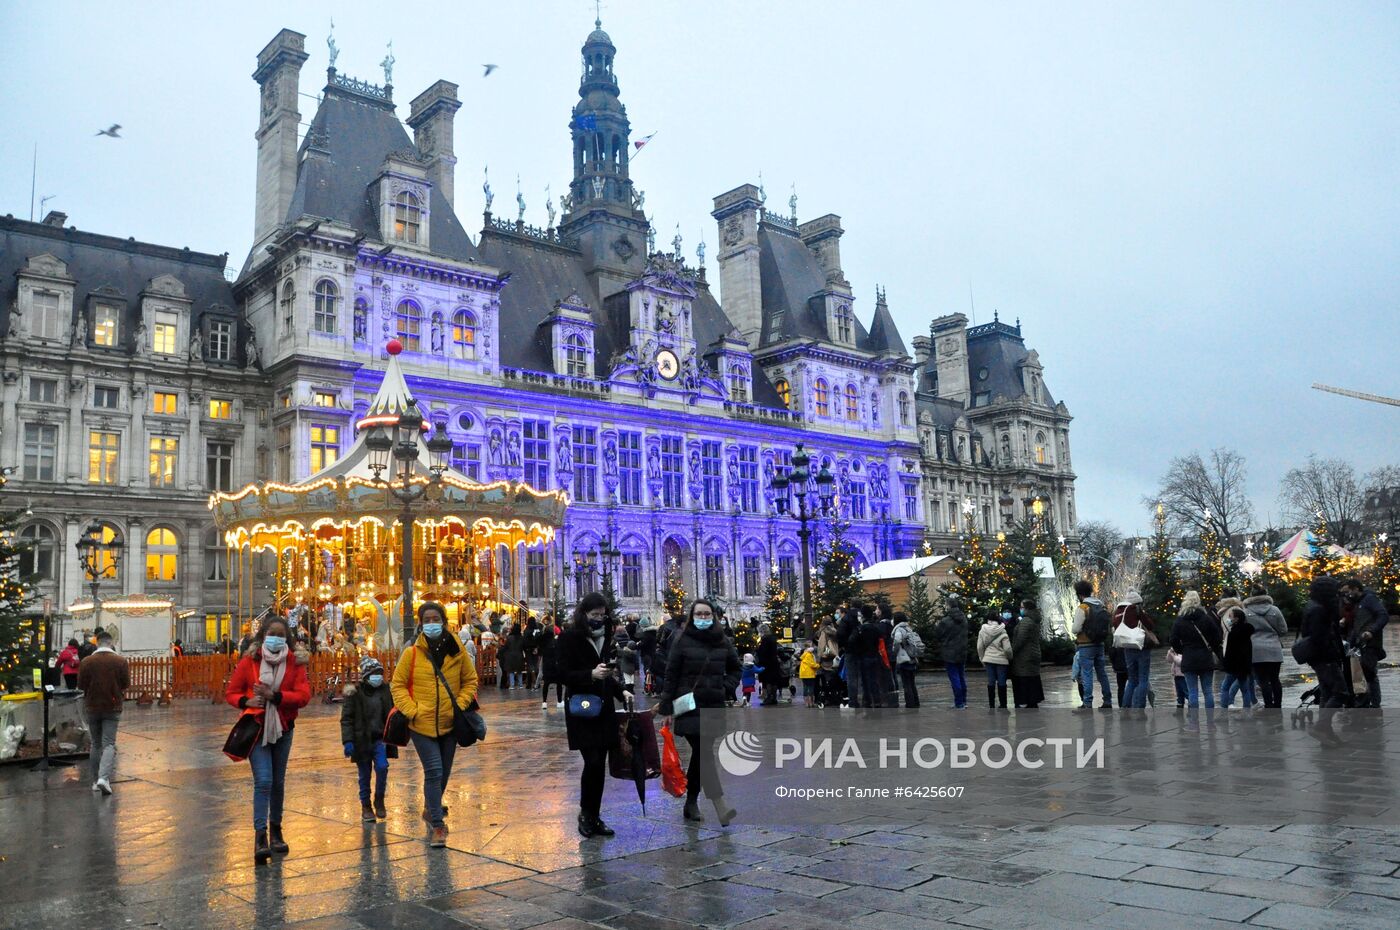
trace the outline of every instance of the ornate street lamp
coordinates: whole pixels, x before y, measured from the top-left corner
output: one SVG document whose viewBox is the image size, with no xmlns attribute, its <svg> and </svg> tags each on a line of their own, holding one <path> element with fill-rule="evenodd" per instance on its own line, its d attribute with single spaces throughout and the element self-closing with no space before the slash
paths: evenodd
<svg viewBox="0 0 1400 930">
<path fill-rule="evenodd" d="M 800 522 L 798 534 L 801 541 L 803 567 L 802 571 L 803 593 L 803 626 L 797 635 L 804 636 L 814 629 L 811 598 L 810 530 L 807 523 L 818 515 L 827 516 L 832 510 L 834 478 L 824 465 L 815 478 L 819 502 L 818 509 L 810 508 L 808 491 L 810 458 L 802 443 L 798 443 L 791 457 L 791 470 L 774 476 L 775 503 L 780 514 L 792 516 Z"/>
<path fill-rule="evenodd" d="M 108 539 L 108 528 L 99 522 L 94 520 L 85 530 L 75 544 L 78 554 L 79 564 L 87 578 L 91 593 L 94 624 L 100 623 L 100 611 L 99 588 L 103 578 L 115 578 L 124 545 L 123 541 L 114 534 Z"/>
<path fill-rule="evenodd" d="M 617 559 L 621 556 L 621 552 L 612 542 L 610 537 L 605 537 L 601 542 L 597 550 L 601 562 L 603 577 L 603 586 L 605 591 L 612 591 L 612 574 Z M 616 598 L 616 592 L 612 592 Z"/>
</svg>

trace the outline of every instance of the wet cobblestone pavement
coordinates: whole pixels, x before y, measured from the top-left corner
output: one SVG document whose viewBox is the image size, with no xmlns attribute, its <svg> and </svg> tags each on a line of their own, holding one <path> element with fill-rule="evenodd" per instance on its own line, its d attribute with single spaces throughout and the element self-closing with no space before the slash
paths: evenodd
<svg viewBox="0 0 1400 930">
<path fill-rule="evenodd" d="M 353 930 L 360 928 L 647 928 L 902 928 L 1221 927 L 1394 928 L 1400 905 L 1400 830 L 1382 825 L 1293 824 L 1286 809 L 1272 825 L 1234 826 L 1088 822 L 1072 809 L 1036 811 L 1022 823 L 972 802 L 962 825 L 871 818 L 850 807 L 834 808 L 829 822 L 781 829 L 736 823 L 685 825 L 679 803 L 650 782 L 648 816 L 641 816 L 632 783 L 609 779 L 603 812 L 617 837 L 585 840 L 575 830 L 578 760 L 564 748 L 561 709 L 542 710 L 536 693 L 486 689 L 485 708 L 492 730 L 486 743 L 459 752 L 449 788 L 449 849 L 429 850 L 420 813 L 420 769 L 411 749 L 391 765 L 387 822 L 362 824 L 354 766 L 343 758 L 338 735 L 339 705 L 312 704 L 297 722 L 283 822 L 292 853 L 260 868 L 252 864 L 251 781 L 246 764 L 232 764 L 218 751 L 233 717 L 230 708 L 186 701 L 167 708 L 128 707 L 121 724 L 115 794 L 107 799 L 90 791 L 86 764 L 37 774 L 12 766 L 0 770 L 0 927 L 77 929 L 121 927 Z M 930 734 L 945 720 L 946 679 L 920 675 Z M 1067 672 L 1047 670 L 1047 713 L 1065 713 L 1070 693 Z M 804 727 L 826 711 L 808 710 L 798 705 L 756 709 L 751 713 L 787 715 Z M 1154 681 L 1162 720 L 1172 718 L 1171 685 L 1158 668 Z M 1094 772 L 1049 775 L 1092 798 Z M 1288 680 L 1281 726 L 1307 682 Z M 968 675 L 974 711 L 981 714 L 982 679 Z M 1386 694 L 1400 696 L 1400 671 L 1384 671 Z M 1262 791 L 1270 791 L 1268 766 L 1250 773 Z M 1215 714 L 1224 738 L 1230 716 L 1255 713 L 1236 710 Z M 1360 773 L 1394 781 L 1400 771 Z M 1347 776 L 1345 756 L 1330 756 Z"/>
</svg>

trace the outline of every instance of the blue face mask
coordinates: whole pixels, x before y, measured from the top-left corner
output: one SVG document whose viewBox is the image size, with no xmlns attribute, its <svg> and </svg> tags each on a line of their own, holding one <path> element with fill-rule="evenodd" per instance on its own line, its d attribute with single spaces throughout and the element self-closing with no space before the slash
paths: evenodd
<svg viewBox="0 0 1400 930">
<path fill-rule="evenodd" d="M 285 637 L 273 635 L 268 635 L 264 637 L 262 646 L 263 650 L 275 654 L 282 652 L 286 647 L 287 642 Z"/>
<path fill-rule="evenodd" d="M 424 623 L 422 626 L 422 631 L 427 638 L 431 639 L 437 639 L 442 636 L 444 627 L 442 623 Z"/>
<path fill-rule="evenodd" d="M 702 631 L 710 629 L 713 624 L 713 618 L 694 618 L 693 623 L 697 630 L 701 630 Z"/>
<path fill-rule="evenodd" d="M 371 674 L 367 679 L 369 686 L 376 688 L 381 686 L 384 681 L 384 676 L 381 674 Z"/>
<path fill-rule="evenodd" d="M 1003 621 L 1008 621 L 1012 618 L 1012 614 L 1009 612 L 1004 612 L 1000 615 Z"/>
</svg>

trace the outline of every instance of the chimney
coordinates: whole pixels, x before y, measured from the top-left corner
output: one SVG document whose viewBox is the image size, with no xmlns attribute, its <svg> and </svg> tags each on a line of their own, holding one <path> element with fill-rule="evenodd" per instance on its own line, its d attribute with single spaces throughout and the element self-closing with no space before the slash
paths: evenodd
<svg viewBox="0 0 1400 930">
<path fill-rule="evenodd" d="M 840 217 L 832 213 L 802 224 L 798 228 L 798 234 L 808 248 L 813 252 L 829 283 L 845 283 L 840 261 L 839 240 L 843 233 Z"/>
<path fill-rule="evenodd" d="M 916 364 L 919 368 L 923 368 L 928 362 L 932 354 L 932 343 L 929 336 L 914 336 L 911 341 L 912 343 Z"/>
<path fill-rule="evenodd" d="M 53 210 L 48 212 L 42 221 L 42 225 L 59 228 L 64 226 L 68 217 L 66 213 L 59 211 Z"/>
<path fill-rule="evenodd" d="M 937 318 L 930 323 L 936 356 L 938 396 L 961 403 L 966 407 L 970 400 L 970 378 L 967 343 L 967 327 L 968 319 L 964 314 L 956 313 Z"/>
<path fill-rule="evenodd" d="M 407 124 L 413 128 L 415 145 L 423 156 L 430 160 L 428 175 L 431 182 L 437 190 L 441 191 L 450 207 L 454 207 L 454 170 L 457 159 L 454 154 L 454 115 L 461 105 L 457 96 L 458 85 L 440 79 L 412 101 Z"/>
<path fill-rule="evenodd" d="M 258 55 L 257 68 L 252 76 L 261 88 L 260 123 L 255 135 L 258 145 L 254 243 L 264 239 L 285 220 L 297 180 L 297 130 L 300 119 L 298 103 L 300 69 L 309 56 L 304 50 L 304 35 L 284 28 Z"/>
<path fill-rule="evenodd" d="M 762 203 L 757 186 L 746 184 L 714 198 L 713 216 L 719 227 L 719 250 L 717 255 L 723 301 L 723 310 L 748 344 L 755 349 L 759 348 L 762 326 L 760 251 L 757 239 L 758 215 Z"/>
</svg>

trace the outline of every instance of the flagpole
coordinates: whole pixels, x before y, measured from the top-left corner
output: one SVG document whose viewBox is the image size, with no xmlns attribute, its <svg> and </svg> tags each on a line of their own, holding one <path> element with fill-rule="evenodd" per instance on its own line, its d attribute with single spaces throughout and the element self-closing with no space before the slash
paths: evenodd
<svg viewBox="0 0 1400 930">
<path fill-rule="evenodd" d="M 632 162 L 638 157 L 645 147 L 655 136 L 659 134 L 659 130 L 652 133 L 641 140 L 634 143 L 634 153 L 631 159 Z"/>
</svg>

